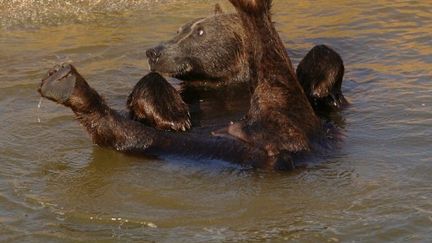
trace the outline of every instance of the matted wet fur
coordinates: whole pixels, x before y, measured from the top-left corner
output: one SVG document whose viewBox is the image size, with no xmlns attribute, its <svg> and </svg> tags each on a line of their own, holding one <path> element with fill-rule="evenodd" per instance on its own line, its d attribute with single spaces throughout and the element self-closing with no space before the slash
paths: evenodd
<svg viewBox="0 0 432 243">
<path fill-rule="evenodd" d="M 270 11 L 272 0 L 230 0 L 237 10 L 248 38 L 249 62 L 251 73 L 251 86 L 253 93 L 251 100 L 251 105 L 245 120 L 231 124 L 228 128 L 228 133 L 237 138 L 266 150 L 269 156 L 279 156 L 291 153 L 310 150 L 311 140 L 314 136 L 319 136 L 321 129 L 320 121 L 315 114 L 294 73 L 291 62 L 280 38 L 272 23 Z"/>
<path fill-rule="evenodd" d="M 127 108 L 129 109 L 131 118 L 153 127 L 164 130 L 185 131 L 191 128 L 190 117 L 187 104 L 182 99 L 178 91 L 173 87 L 158 73 L 151 72 L 144 77 L 136 84 L 127 101 Z"/>
<path fill-rule="evenodd" d="M 312 48 L 298 65 L 296 73 L 298 79 L 315 111 L 320 112 L 327 110 L 339 110 L 348 104 L 342 93 L 341 89 L 344 73 L 344 66 L 343 61 L 339 54 L 331 48 L 325 45 L 319 45 Z"/>
</svg>

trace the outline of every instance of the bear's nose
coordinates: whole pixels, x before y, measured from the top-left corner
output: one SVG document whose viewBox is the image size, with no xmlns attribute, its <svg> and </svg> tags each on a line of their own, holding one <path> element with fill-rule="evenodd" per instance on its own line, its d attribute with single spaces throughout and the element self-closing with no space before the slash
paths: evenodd
<svg viewBox="0 0 432 243">
<path fill-rule="evenodd" d="M 161 54 L 161 48 L 159 47 L 154 47 L 156 48 L 151 48 L 146 51 L 146 55 L 152 62 L 156 63 L 158 60 Z"/>
</svg>

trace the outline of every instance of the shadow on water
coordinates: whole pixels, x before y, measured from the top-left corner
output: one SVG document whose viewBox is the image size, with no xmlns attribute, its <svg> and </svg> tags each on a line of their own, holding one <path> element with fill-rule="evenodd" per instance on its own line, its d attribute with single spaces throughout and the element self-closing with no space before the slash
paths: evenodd
<svg viewBox="0 0 432 243">
<path fill-rule="evenodd" d="M 250 94 L 246 84 L 240 84 L 227 87 L 212 87 L 207 85 L 203 86 L 204 85 L 197 86 L 184 84 L 181 88 L 182 99 L 189 104 L 193 127 L 203 128 L 207 127 L 208 132 L 216 130 L 227 125 L 231 121 L 239 120 L 247 111 L 249 107 Z"/>
</svg>

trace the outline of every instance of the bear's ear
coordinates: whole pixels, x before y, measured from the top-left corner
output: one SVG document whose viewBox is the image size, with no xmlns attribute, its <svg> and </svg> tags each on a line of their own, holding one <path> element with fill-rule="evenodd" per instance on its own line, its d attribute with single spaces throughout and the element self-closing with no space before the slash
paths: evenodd
<svg viewBox="0 0 432 243">
<path fill-rule="evenodd" d="M 215 4 L 214 13 L 215 15 L 222 14 L 224 14 L 224 12 L 221 7 L 218 3 Z"/>
<path fill-rule="evenodd" d="M 229 0 L 234 6 L 236 9 L 249 14 L 256 13 L 265 13 L 265 12 L 269 13 L 270 10 L 272 5 L 272 0 Z"/>
</svg>

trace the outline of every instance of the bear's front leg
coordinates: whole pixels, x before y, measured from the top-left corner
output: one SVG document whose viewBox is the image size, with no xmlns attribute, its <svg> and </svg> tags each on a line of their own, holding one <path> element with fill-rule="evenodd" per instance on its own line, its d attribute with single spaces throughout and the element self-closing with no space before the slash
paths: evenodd
<svg viewBox="0 0 432 243">
<path fill-rule="evenodd" d="M 159 74 L 154 72 L 151 72 L 145 76 L 138 82 L 129 96 L 127 102 L 127 108 L 129 109 L 131 118 L 158 129 L 163 130 L 185 131 L 191 128 L 191 124 L 189 110 L 187 104 L 182 99 L 178 91 L 168 83 L 168 81 Z"/>
</svg>

